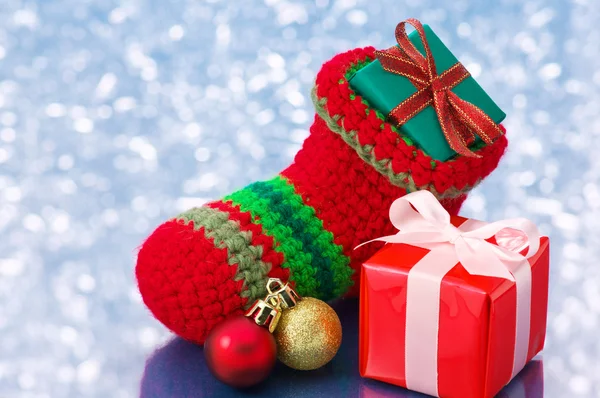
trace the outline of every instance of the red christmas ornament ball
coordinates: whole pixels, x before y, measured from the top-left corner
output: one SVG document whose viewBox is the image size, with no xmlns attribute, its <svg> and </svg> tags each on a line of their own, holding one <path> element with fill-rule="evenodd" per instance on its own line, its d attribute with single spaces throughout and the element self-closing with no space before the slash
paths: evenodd
<svg viewBox="0 0 600 398">
<path fill-rule="evenodd" d="M 267 329 L 259 326 L 252 320 L 244 316 L 238 316 L 226 320 L 216 326 L 209 334 L 204 345 L 204 350 L 207 364 L 210 370 L 217 379 L 231 386 L 239 388 L 249 387 L 262 381 L 269 375 L 276 361 L 277 353 L 275 339 Z"/>
</svg>

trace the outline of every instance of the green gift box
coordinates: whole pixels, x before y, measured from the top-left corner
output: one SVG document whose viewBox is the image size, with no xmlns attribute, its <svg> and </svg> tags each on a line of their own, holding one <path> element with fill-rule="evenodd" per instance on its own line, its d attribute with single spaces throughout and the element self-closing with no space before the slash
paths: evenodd
<svg viewBox="0 0 600 398">
<path fill-rule="evenodd" d="M 367 101 L 370 106 L 387 115 L 398 105 L 418 91 L 408 78 L 401 75 L 385 71 L 379 60 L 375 60 L 355 73 L 349 82 L 353 90 Z M 432 158 L 442 161 L 448 160 L 457 154 L 447 142 L 434 109 L 431 105 L 424 109 L 400 127 L 401 132 L 410 138 Z M 470 75 L 451 90 L 462 99 L 471 103 L 478 107 L 496 123 L 500 123 L 505 118 L 505 114 L 474 79 Z M 441 74 L 459 61 L 431 29 L 428 25 L 423 25 L 425 36 L 430 47 L 436 65 L 437 73 Z M 426 54 L 417 31 L 414 31 L 407 36 L 421 54 Z M 482 142 L 478 136 L 472 146 L 479 146 Z"/>
</svg>

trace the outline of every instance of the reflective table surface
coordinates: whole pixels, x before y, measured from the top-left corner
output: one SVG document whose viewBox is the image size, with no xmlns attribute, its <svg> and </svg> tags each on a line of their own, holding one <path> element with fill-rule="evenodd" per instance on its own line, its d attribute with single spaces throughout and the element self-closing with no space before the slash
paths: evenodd
<svg viewBox="0 0 600 398">
<path fill-rule="evenodd" d="M 178 338 L 171 340 L 163 347 L 155 351 L 147 360 L 141 384 L 141 398 L 192 397 L 235 397 L 256 396 L 279 397 L 358 397 L 362 398 L 421 397 L 427 396 L 395 386 L 372 380 L 361 378 L 358 372 L 358 299 L 339 300 L 332 304 L 341 320 L 343 329 L 343 342 L 337 355 L 329 364 L 317 370 L 308 372 L 297 371 L 278 363 L 272 375 L 264 382 L 250 389 L 242 391 L 231 388 L 217 381 L 210 373 L 205 362 L 202 348 Z M 498 397 L 505 398 L 539 398 L 544 396 L 544 382 L 543 359 L 535 358 L 511 383 L 502 390 Z"/>
<path fill-rule="evenodd" d="M 547 341 L 543 364 L 545 397 L 600 398 L 600 161 L 600 2 L 596 0 L 499 0 L 493 1 L 369 0 L 1 0 L 0 5 L 0 398 L 138 397 L 141 389 L 146 396 L 198 396 L 229 391 L 207 375 L 200 349 L 177 340 L 148 313 L 136 288 L 134 269 L 137 248 L 154 228 L 170 217 L 260 179 L 270 178 L 290 163 L 307 135 L 314 111 L 309 94 L 321 64 L 342 51 L 368 45 L 383 49 L 394 44 L 393 30 L 399 21 L 413 16 L 429 24 L 505 112 L 509 149 L 497 170 L 470 194 L 461 214 L 488 222 L 517 216 L 532 219 L 551 240 L 551 277 Z M 357 378 L 355 334 L 348 325 L 343 349 L 333 364 L 313 374 L 298 374 L 281 367 L 264 387 L 250 392 L 288 395 L 337 390 L 372 396 L 398 393 L 398 389 Z M 526 391 L 542 384 L 540 364 L 520 386 Z"/>
</svg>

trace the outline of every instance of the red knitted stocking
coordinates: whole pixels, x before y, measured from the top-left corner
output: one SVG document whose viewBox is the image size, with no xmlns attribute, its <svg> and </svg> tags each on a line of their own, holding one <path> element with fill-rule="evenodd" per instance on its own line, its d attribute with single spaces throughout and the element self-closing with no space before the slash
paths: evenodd
<svg viewBox="0 0 600 398">
<path fill-rule="evenodd" d="M 353 250 L 359 243 L 395 232 L 386 217 L 392 201 L 410 191 L 426 189 L 434 193 L 450 213 L 456 214 L 469 191 L 496 167 L 507 145 L 505 137 L 476 151 L 482 158 L 457 157 L 445 162 L 433 160 L 399 133 L 349 88 L 348 81 L 350 75 L 374 58 L 374 48 L 365 48 L 340 54 L 325 64 L 318 75 L 313 96 L 317 113 L 310 134 L 292 165 L 272 180 L 255 183 L 220 200 L 188 211 L 160 225 L 144 243 L 139 253 L 136 272 L 144 302 L 158 319 L 183 338 L 201 343 L 214 325 L 230 315 L 240 313 L 256 299 L 265 296 L 265 283 L 269 276 L 292 281 L 300 294 L 326 300 L 357 292 L 360 264 L 380 248 L 382 244 L 372 244 Z"/>
</svg>

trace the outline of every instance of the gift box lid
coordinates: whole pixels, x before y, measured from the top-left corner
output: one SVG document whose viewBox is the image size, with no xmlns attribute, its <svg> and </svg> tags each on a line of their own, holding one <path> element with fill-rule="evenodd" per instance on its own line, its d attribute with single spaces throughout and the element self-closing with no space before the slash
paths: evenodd
<svg viewBox="0 0 600 398">
<path fill-rule="evenodd" d="M 406 77 L 385 71 L 378 60 L 375 60 L 355 73 L 349 82 L 351 87 L 360 95 L 374 108 L 386 115 L 399 104 L 417 91 L 414 85 Z M 451 149 L 444 136 L 436 114 L 432 106 L 429 106 L 401 126 L 400 130 L 414 141 L 431 157 L 438 160 L 444 161 L 454 156 L 456 152 Z M 461 98 L 477 106 L 495 122 L 499 123 L 507 116 L 482 88 L 471 75 L 451 90 Z M 438 74 L 442 73 L 459 61 L 437 36 L 428 25 L 423 25 L 426 38 L 430 46 L 435 61 Z M 425 54 L 419 35 L 415 31 L 409 34 L 409 38 L 420 53 Z M 480 145 L 481 141 L 478 137 L 474 145 Z"/>
</svg>

